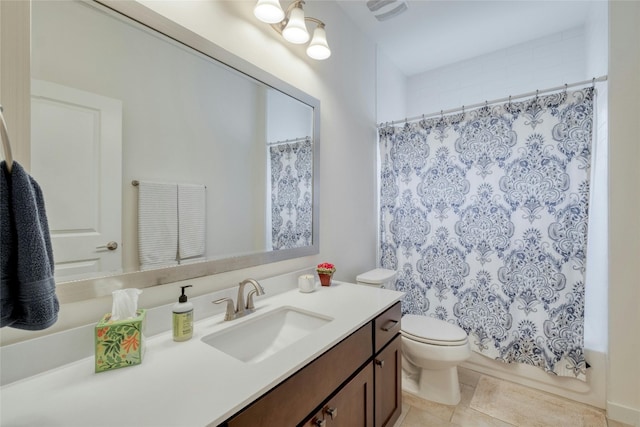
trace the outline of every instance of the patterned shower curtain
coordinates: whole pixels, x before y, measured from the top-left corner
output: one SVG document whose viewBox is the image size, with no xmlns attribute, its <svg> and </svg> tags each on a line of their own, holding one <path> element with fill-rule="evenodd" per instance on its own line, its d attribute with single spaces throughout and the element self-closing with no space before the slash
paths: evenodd
<svg viewBox="0 0 640 427">
<path fill-rule="evenodd" d="M 312 244 L 312 170 L 313 164 L 311 139 L 307 137 L 296 142 L 289 142 L 271 145 L 269 151 L 271 174 L 271 225 L 272 249 L 277 250 L 308 246 Z"/>
<path fill-rule="evenodd" d="M 402 303 L 402 312 L 435 317 L 460 326 L 468 333 L 472 350 L 507 363 L 523 363 L 539 367 L 548 372 L 585 380 L 586 368 L 583 345 L 586 246 L 594 88 L 586 88 L 575 92 L 565 92 L 497 105 L 402 125 L 385 127 L 380 130 L 380 221 L 381 267 L 397 270 L 397 289 L 406 293 Z"/>
</svg>

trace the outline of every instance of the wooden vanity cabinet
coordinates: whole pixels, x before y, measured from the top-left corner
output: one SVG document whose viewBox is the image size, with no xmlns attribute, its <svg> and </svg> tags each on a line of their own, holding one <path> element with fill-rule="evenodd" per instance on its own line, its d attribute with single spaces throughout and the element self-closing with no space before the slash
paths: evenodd
<svg viewBox="0 0 640 427">
<path fill-rule="evenodd" d="M 373 427 L 392 426 L 401 413 L 400 369 L 400 302 L 392 307 L 342 341 L 222 424 L 229 427 L 258 426 L 275 427 L 300 425 L 306 427 Z"/>
</svg>

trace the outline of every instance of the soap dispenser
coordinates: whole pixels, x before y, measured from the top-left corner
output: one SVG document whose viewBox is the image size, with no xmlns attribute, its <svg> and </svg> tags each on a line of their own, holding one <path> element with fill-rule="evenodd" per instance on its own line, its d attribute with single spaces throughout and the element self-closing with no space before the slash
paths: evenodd
<svg viewBox="0 0 640 427">
<path fill-rule="evenodd" d="M 189 340 L 193 334 L 193 304 L 189 302 L 185 292 L 185 287 L 192 287 L 192 285 L 187 285 L 185 286 L 181 286 L 181 294 L 177 302 L 173 307 L 173 340 L 180 342 Z"/>
</svg>

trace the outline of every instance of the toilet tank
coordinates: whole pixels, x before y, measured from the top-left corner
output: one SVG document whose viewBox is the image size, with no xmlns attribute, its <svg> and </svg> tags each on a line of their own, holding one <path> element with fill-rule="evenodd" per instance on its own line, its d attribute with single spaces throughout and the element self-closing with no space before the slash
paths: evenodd
<svg viewBox="0 0 640 427">
<path fill-rule="evenodd" d="M 396 276 L 396 271 L 380 268 L 378 268 L 361 274 L 356 277 L 356 284 L 378 287 L 389 289 L 395 289 L 395 285 L 394 281 Z"/>
</svg>

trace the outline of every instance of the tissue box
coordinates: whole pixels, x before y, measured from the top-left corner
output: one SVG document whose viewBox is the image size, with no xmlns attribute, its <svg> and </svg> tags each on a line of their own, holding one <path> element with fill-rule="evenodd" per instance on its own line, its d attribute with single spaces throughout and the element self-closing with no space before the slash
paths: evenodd
<svg viewBox="0 0 640 427">
<path fill-rule="evenodd" d="M 98 323 L 95 328 L 95 373 L 140 364 L 142 361 L 145 347 L 144 330 L 146 311 L 145 309 L 137 309 L 137 317 L 129 319 L 111 321 L 111 313 L 107 313 Z"/>
</svg>

